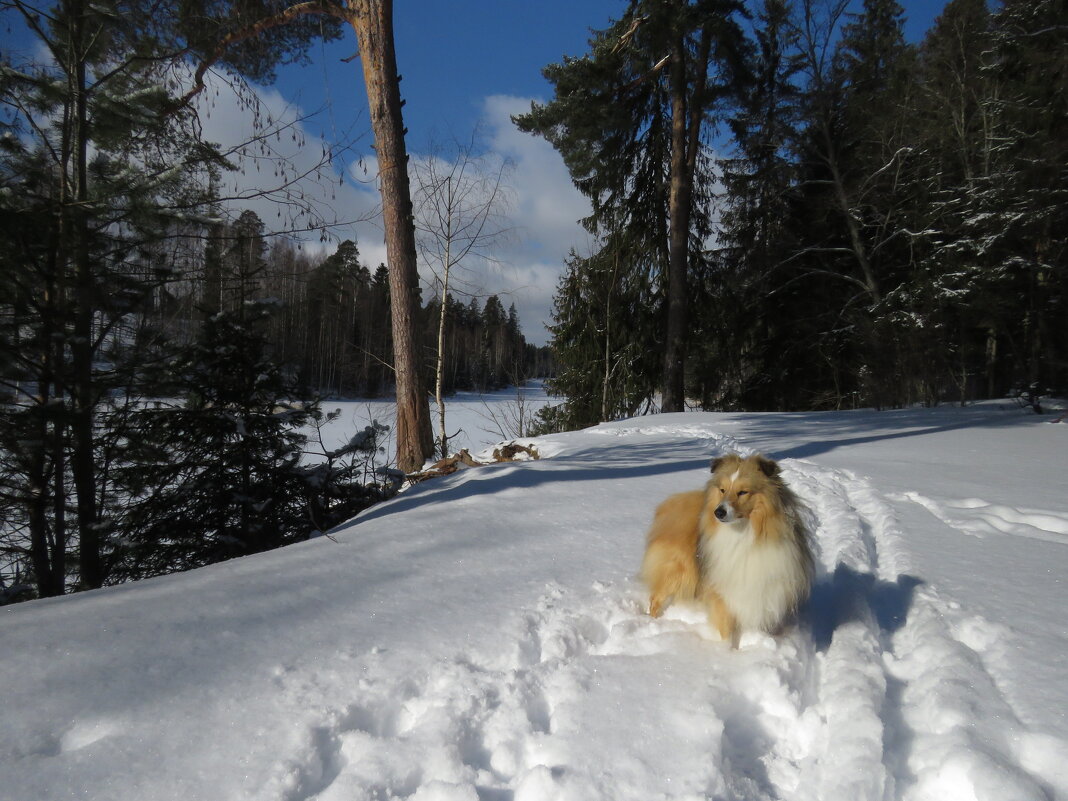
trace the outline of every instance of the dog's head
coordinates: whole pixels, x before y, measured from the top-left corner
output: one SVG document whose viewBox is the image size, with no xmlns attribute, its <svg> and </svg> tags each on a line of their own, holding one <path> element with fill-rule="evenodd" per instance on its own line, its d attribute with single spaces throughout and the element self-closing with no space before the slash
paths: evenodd
<svg viewBox="0 0 1068 801">
<path fill-rule="evenodd" d="M 711 461 L 712 478 L 708 488 L 708 505 L 712 507 L 715 518 L 723 524 L 749 518 L 756 506 L 763 502 L 763 496 L 774 491 L 780 470 L 776 462 L 759 454 L 743 458 L 736 454 L 728 454 Z"/>
</svg>

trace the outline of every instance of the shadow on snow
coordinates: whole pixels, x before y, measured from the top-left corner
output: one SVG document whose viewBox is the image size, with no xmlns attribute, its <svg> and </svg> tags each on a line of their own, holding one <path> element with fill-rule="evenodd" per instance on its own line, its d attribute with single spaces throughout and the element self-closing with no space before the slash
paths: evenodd
<svg viewBox="0 0 1068 801">
<path fill-rule="evenodd" d="M 844 564 L 838 564 L 833 574 L 823 576 L 815 582 L 809 599 L 799 617 L 810 628 L 817 651 L 826 651 L 837 629 L 851 622 L 866 623 L 872 617 L 883 634 L 893 634 L 905 624 L 912 602 L 915 589 L 924 584 L 922 580 L 910 575 L 901 575 L 893 582 L 880 580 L 870 573 L 861 573 Z"/>
</svg>

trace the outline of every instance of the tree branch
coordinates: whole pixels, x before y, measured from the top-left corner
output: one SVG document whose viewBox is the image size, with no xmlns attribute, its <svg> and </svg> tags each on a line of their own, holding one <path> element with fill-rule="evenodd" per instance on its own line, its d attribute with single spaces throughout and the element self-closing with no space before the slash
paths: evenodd
<svg viewBox="0 0 1068 801">
<path fill-rule="evenodd" d="M 177 109 L 187 105 L 192 99 L 206 88 L 204 77 L 209 69 L 222 60 L 231 46 L 257 36 L 267 30 L 284 25 L 300 17 L 310 15 L 321 15 L 330 16 L 351 22 L 352 13 L 342 6 L 310 0 L 309 2 L 298 3 L 276 14 L 262 19 L 243 29 L 230 33 L 221 40 L 209 57 L 199 64 L 194 74 L 194 85 L 176 104 Z"/>
</svg>

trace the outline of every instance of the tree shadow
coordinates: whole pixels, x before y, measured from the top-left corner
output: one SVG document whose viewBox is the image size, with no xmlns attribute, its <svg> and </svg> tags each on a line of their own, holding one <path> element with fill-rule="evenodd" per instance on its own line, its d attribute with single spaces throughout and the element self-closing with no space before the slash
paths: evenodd
<svg viewBox="0 0 1068 801">
<path fill-rule="evenodd" d="M 552 483 L 626 479 L 690 473 L 696 477 L 680 483 L 677 491 L 700 489 L 707 477 L 709 463 L 713 450 L 694 458 L 681 458 L 662 443 L 584 449 L 563 457 L 531 462 L 494 463 L 428 480 L 336 527 L 330 533 L 335 534 L 356 524 L 430 504 L 494 494 L 500 492 L 533 489 Z"/>
<path fill-rule="evenodd" d="M 899 630 L 906 622 L 916 588 L 924 583 L 921 579 L 908 575 L 900 575 L 895 582 L 882 581 L 869 573 L 861 573 L 842 563 L 836 566 L 834 573 L 817 580 L 808 600 L 799 617 L 810 627 L 817 650 L 822 652 L 828 648 L 837 629 L 845 624 L 856 621 L 865 622 L 870 614 L 883 633 L 891 634 Z"/>
<path fill-rule="evenodd" d="M 841 448 L 889 440 L 896 440 L 973 428 L 1005 428 L 1033 425 L 1036 418 L 1008 413 L 1004 409 L 946 407 L 943 414 L 929 408 L 887 410 L 880 412 L 835 411 L 803 414 L 807 441 L 769 454 L 778 459 L 806 459 Z M 744 434 L 776 441 L 796 439 L 799 429 L 798 413 L 768 413 L 746 415 Z"/>
</svg>

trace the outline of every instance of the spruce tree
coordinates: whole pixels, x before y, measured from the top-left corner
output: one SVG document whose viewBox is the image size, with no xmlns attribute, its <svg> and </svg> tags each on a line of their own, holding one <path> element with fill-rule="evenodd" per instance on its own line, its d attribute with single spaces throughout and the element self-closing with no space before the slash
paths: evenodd
<svg viewBox="0 0 1068 801">
<path fill-rule="evenodd" d="M 122 518 L 123 536 L 111 557 L 115 579 L 141 578 L 186 569 L 274 548 L 306 538 L 310 530 L 327 527 L 310 512 L 326 505 L 319 496 L 333 491 L 321 473 L 310 472 L 302 463 L 309 425 L 322 415 L 319 407 L 270 356 L 265 336 L 267 318 L 274 309 L 274 302 L 248 300 L 235 310 L 220 312 L 205 321 L 198 338 L 167 364 L 156 394 L 178 400 L 146 403 L 133 414 L 137 435 L 117 471 L 132 502 Z"/>
<path fill-rule="evenodd" d="M 650 2 L 632 0 L 621 18 L 590 39 L 590 55 L 547 66 L 543 73 L 554 86 L 554 100 L 514 119 L 521 129 L 542 135 L 561 153 L 577 188 L 590 199 L 594 212 L 584 223 L 604 241 L 612 240 L 610 260 L 620 255 L 623 267 L 653 266 L 659 292 L 656 315 L 660 316 L 661 389 L 664 410 L 681 411 L 688 339 L 689 274 L 711 232 L 712 163 L 706 145 L 707 126 L 720 116 L 723 103 L 731 97 L 744 40 L 736 19 L 743 11 L 743 4 L 729 0 Z M 630 253 L 617 252 L 624 242 Z"/>
<path fill-rule="evenodd" d="M 707 298 L 696 311 L 695 362 L 690 391 L 707 408 L 777 408 L 781 403 L 783 340 L 799 332 L 784 324 L 783 294 L 769 295 L 783 271 L 784 252 L 791 246 L 785 224 L 790 212 L 789 200 L 798 176 L 792 156 L 796 146 L 799 98 L 796 77 L 800 67 L 796 32 L 790 24 L 790 6 L 781 0 L 766 0 L 756 18 L 747 67 L 748 79 L 736 113 L 730 120 L 733 153 L 720 161 L 724 190 L 716 256 L 698 276 Z"/>
<path fill-rule="evenodd" d="M 660 378 L 658 353 L 647 345 L 658 329 L 657 321 L 642 311 L 654 306 L 651 269 L 642 270 L 624 261 L 633 251 L 606 246 L 587 259 L 571 253 L 554 297 L 553 323 L 550 328 L 556 373 L 547 383 L 548 392 L 566 398 L 562 405 L 546 409 L 541 416 L 547 430 L 563 430 L 591 426 L 601 421 L 634 414 L 647 409 Z"/>
</svg>

